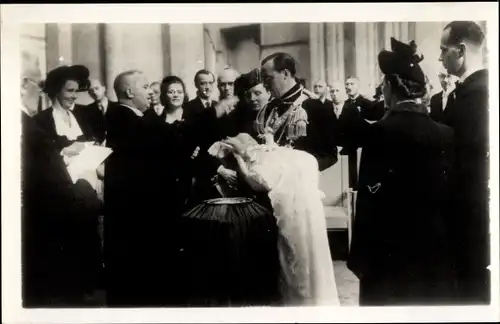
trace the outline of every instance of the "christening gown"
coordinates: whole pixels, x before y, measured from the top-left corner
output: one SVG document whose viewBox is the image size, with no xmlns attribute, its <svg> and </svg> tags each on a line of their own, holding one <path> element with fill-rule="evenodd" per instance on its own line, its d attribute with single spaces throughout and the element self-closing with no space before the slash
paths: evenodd
<svg viewBox="0 0 500 324">
<path fill-rule="evenodd" d="M 247 148 L 242 156 L 240 168 L 245 168 L 246 180 L 255 190 L 267 189 L 279 230 L 278 246 L 281 269 L 281 291 L 284 304 L 288 306 L 339 306 L 339 301 L 334 272 L 328 241 L 326 223 L 322 201 L 323 194 L 319 189 L 319 174 L 317 160 L 307 152 L 279 146 L 275 145 L 254 145 Z"/>
</svg>

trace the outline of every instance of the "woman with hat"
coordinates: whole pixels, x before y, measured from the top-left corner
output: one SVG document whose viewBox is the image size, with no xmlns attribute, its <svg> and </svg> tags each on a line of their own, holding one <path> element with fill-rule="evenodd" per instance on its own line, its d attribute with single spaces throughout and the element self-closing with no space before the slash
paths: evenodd
<svg viewBox="0 0 500 324">
<path fill-rule="evenodd" d="M 234 136 L 240 133 L 249 133 L 252 137 L 257 138 L 258 134 L 254 125 L 259 111 L 266 105 L 270 98 L 270 93 L 263 85 L 261 77 L 260 70 L 256 68 L 245 74 L 240 75 L 235 81 L 235 93 L 239 100 L 235 110 L 224 121 L 225 126 L 224 128 L 225 136 Z"/>
<path fill-rule="evenodd" d="M 89 85 L 89 72 L 86 67 L 78 65 L 72 66 L 61 66 L 49 72 L 45 81 L 43 91 L 47 93 L 52 102 L 51 107 L 35 115 L 34 119 L 36 123 L 45 133 L 48 139 L 54 143 L 54 147 L 63 157 L 66 164 L 68 163 L 68 158 L 78 155 L 85 146 L 85 142 L 94 140 L 89 123 L 76 110 L 76 104 L 77 92 L 86 90 Z M 52 238 L 60 244 L 60 260 L 46 260 L 58 264 L 69 263 L 64 265 L 67 269 L 75 270 L 80 277 L 74 276 L 72 284 L 63 284 L 62 289 L 67 289 L 69 294 L 77 294 L 83 291 L 88 294 L 93 294 L 98 284 L 101 269 L 100 252 L 100 240 L 98 230 L 98 215 L 102 212 L 101 205 L 97 208 L 90 208 L 93 202 L 93 197 L 85 198 L 78 211 L 84 217 L 72 219 L 73 215 L 63 215 L 68 218 L 66 221 L 54 222 L 52 230 L 58 238 Z M 98 183 L 97 172 L 88 172 L 88 180 L 95 192 Z M 64 201 L 53 201 L 52 204 L 64 210 Z M 56 174 L 50 174 L 51 180 L 54 184 L 61 181 Z M 71 188 L 66 188 L 69 196 Z M 68 279 L 74 273 L 68 273 Z"/>
<path fill-rule="evenodd" d="M 79 112 L 80 108 L 76 103 L 77 96 L 77 92 L 84 91 L 89 88 L 89 71 L 85 66 L 79 65 L 61 66 L 49 72 L 45 81 L 43 90 L 48 96 L 52 103 L 51 107 L 37 114 L 35 120 L 40 127 L 45 130 L 55 143 L 57 147 L 65 158 L 69 158 L 78 154 L 84 147 L 85 142 L 94 140 L 91 126 Z"/>
<path fill-rule="evenodd" d="M 448 127 L 432 121 L 428 115 L 424 100 L 427 91 L 426 78 L 419 64 L 423 57 L 416 54 L 416 43 L 404 44 L 391 37 L 392 51 L 382 51 L 378 57 L 379 66 L 384 75 L 383 90 L 385 103 L 389 110 L 382 120 L 371 125 L 363 147 L 361 162 L 356 214 L 353 227 L 353 234 L 347 266 L 360 280 L 360 305 L 431 305 L 448 303 L 452 297 L 452 265 L 448 256 L 445 222 L 441 209 L 446 197 L 447 185 L 447 174 L 451 163 L 449 154 L 452 149 L 453 131 Z"/>
</svg>

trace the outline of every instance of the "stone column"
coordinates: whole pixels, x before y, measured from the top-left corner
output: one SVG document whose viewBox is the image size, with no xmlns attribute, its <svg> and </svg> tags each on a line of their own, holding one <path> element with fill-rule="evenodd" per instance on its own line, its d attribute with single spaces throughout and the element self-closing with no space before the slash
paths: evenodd
<svg viewBox="0 0 500 324">
<path fill-rule="evenodd" d="M 107 97 L 114 101 L 117 100 L 113 85 L 115 79 L 118 74 L 122 72 L 123 42 L 121 31 L 121 26 L 118 24 L 105 24 L 103 27 L 104 31 L 103 35 L 104 41 L 104 55 L 103 60 L 107 92 Z"/>
<path fill-rule="evenodd" d="M 205 65 L 204 33 L 203 24 L 170 24 L 170 55 L 171 59 L 170 64 L 172 74 L 176 75 L 183 79 L 186 85 L 189 98 L 194 98 L 196 95 L 196 89 L 194 85 L 194 76 L 198 70 L 203 69 Z"/>
<path fill-rule="evenodd" d="M 64 65 L 71 65 L 73 61 L 72 54 L 72 28 L 71 24 L 47 24 L 46 28 L 47 38 L 46 37 L 47 44 L 47 72 L 59 66 Z"/>
<path fill-rule="evenodd" d="M 384 25 L 384 47 L 386 50 L 390 50 L 391 48 L 390 38 L 393 36 L 393 31 L 392 26 L 394 25 L 390 22 L 385 22 Z"/>
<path fill-rule="evenodd" d="M 311 75 L 311 86 L 317 81 L 321 79 L 325 79 L 325 46 L 324 27 L 324 23 L 310 23 L 310 53 Z"/>
<path fill-rule="evenodd" d="M 409 41 L 409 23 L 407 22 L 400 22 L 399 25 L 399 31 L 400 29 L 399 38 L 400 36 L 399 40 L 403 42 L 408 43 Z"/>
<path fill-rule="evenodd" d="M 216 31 L 211 26 L 211 24 L 205 24 L 203 28 L 204 30 L 203 38 L 204 42 L 205 62 L 205 69 L 212 71 L 216 71 L 216 50 L 217 50 L 213 35 Z"/>
<path fill-rule="evenodd" d="M 370 23 L 360 22 L 356 23 L 355 36 L 356 70 L 356 75 L 360 81 L 360 93 L 365 95 L 371 91 L 370 87 L 373 82 L 374 75 L 373 56 L 375 55 L 374 50 L 373 37 L 370 39 L 371 32 L 369 31 L 370 27 Z"/>
<path fill-rule="evenodd" d="M 343 23 L 327 23 L 326 26 L 326 81 L 330 84 L 335 81 L 344 81 L 345 74 L 344 69 L 344 40 Z"/>
</svg>

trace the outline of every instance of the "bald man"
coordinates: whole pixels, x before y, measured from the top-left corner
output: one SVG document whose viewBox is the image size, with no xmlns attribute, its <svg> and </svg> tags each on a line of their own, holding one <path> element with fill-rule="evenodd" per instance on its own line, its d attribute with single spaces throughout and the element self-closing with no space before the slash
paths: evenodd
<svg viewBox="0 0 500 324">
<path fill-rule="evenodd" d="M 149 300 L 154 293 L 149 283 L 142 278 L 152 276 L 146 269 L 147 265 L 140 265 L 140 255 L 149 251 L 143 251 L 149 242 L 155 242 L 155 237 L 149 236 L 152 240 L 145 240 L 149 234 L 145 228 L 150 221 L 147 206 L 144 202 L 146 198 L 145 189 L 148 185 L 148 147 L 150 132 L 142 118 L 144 112 L 148 109 L 151 92 L 147 78 L 141 71 L 131 70 L 119 74 L 114 81 L 114 88 L 119 104 L 118 108 L 108 112 L 108 123 L 107 146 L 114 150 L 105 162 L 104 189 L 105 214 L 104 219 L 104 229 L 105 237 L 104 252 L 107 275 L 107 297 L 109 306 L 141 305 L 141 299 Z"/>
<path fill-rule="evenodd" d="M 203 118 L 196 119 L 197 124 L 189 125 L 190 134 L 184 132 L 190 122 L 186 120 L 172 132 L 172 127 L 159 118 L 153 110 L 149 110 L 151 91 L 147 77 L 140 71 L 133 70 L 120 73 L 113 84 L 120 106 L 109 113 L 107 145 L 114 151 L 106 162 L 106 168 L 104 188 L 105 213 L 104 224 L 105 241 L 104 245 L 108 283 L 107 300 L 109 306 L 121 307 L 128 306 L 158 307 L 178 304 L 181 291 L 175 289 L 176 283 L 180 283 L 177 258 L 179 250 L 174 239 L 175 222 L 178 218 L 177 212 L 184 202 L 176 198 L 177 189 L 170 184 L 180 182 L 179 171 L 176 167 L 182 157 L 170 155 L 172 148 L 176 143 L 177 136 L 190 139 L 197 130 L 203 133 L 206 125 L 215 125 L 215 119 L 225 114 L 225 108 L 222 104 L 210 109 L 206 109 L 200 113 Z"/>
<path fill-rule="evenodd" d="M 224 69 L 218 77 L 217 82 L 218 80 L 218 87 L 220 94 L 220 100 L 224 99 L 229 98 L 234 96 L 234 83 L 237 78 L 238 78 L 239 74 L 235 69 L 229 67 Z"/>
<path fill-rule="evenodd" d="M 315 82 L 313 86 L 313 90 L 314 94 L 318 96 L 318 100 L 320 100 L 323 104 L 327 103 L 328 104 L 332 102 L 328 98 L 328 88 L 326 82 L 323 80 L 319 80 Z"/>
</svg>

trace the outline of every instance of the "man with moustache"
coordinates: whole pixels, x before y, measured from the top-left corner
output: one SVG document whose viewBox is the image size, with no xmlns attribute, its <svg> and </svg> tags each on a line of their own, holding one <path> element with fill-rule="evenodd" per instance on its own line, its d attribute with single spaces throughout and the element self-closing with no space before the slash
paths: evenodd
<svg viewBox="0 0 500 324">
<path fill-rule="evenodd" d="M 185 105 L 185 109 L 190 110 L 197 112 L 206 108 L 214 107 L 218 102 L 212 100 L 213 89 L 215 81 L 215 77 L 213 73 L 205 69 L 203 69 L 198 71 L 195 75 L 194 80 L 195 87 L 197 88 L 197 97 L 189 102 Z"/>
<path fill-rule="evenodd" d="M 431 97 L 430 108 L 430 117 L 434 120 L 438 122 L 442 122 L 447 105 L 450 93 L 454 90 L 455 86 L 454 80 L 454 76 L 447 73 L 443 67 L 443 71 L 440 71 L 438 75 L 442 89 L 443 90 L 436 94 Z"/>
<path fill-rule="evenodd" d="M 451 175 L 451 187 L 449 209 L 449 227 L 451 231 L 452 246 L 456 248 L 455 252 L 460 304 L 490 304 L 490 273 L 488 268 L 490 264 L 489 233 L 489 191 L 488 187 L 489 165 L 488 113 L 489 107 L 488 70 L 483 67 L 484 34 L 479 25 L 471 21 L 453 21 L 444 28 L 441 39 L 441 53 L 439 58 L 448 73 L 459 78 L 456 88 L 451 94 L 441 122 L 455 129 L 455 161 Z"/>
<path fill-rule="evenodd" d="M 359 92 L 359 79 L 355 77 L 349 77 L 345 83 L 345 89 L 348 97 L 345 103 L 339 118 L 339 126 L 340 130 L 338 138 L 338 144 L 343 147 L 340 153 L 342 155 L 348 155 L 349 171 L 349 184 L 351 188 L 357 189 L 357 160 L 358 162 L 357 150 L 361 145 L 363 134 L 368 124 L 364 119 L 372 112 L 373 105 L 371 101 L 362 96 Z"/>
<path fill-rule="evenodd" d="M 37 112 L 40 90 L 39 81 L 40 75 L 37 67 L 29 66 L 32 59 L 29 54 L 23 54 L 22 60 L 21 95 L 21 122 L 22 126 L 21 143 L 21 216 L 22 238 L 22 294 L 23 306 L 28 308 L 97 306 L 87 296 L 95 286 L 93 274 L 89 269 L 88 249 L 99 244 L 98 237 L 81 229 L 93 222 L 97 226 L 97 218 L 102 206 L 90 183 L 94 182 L 96 174 L 92 171 L 86 172 L 74 183 L 69 175 L 62 157 L 49 136 L 36 123 L 32 118 Z"/>
<path fill-rule="evenodd" d="M 208 147 L 222 136 L 215 126 L 212 134 L 199 134 L 205 140 L 200 143 L 198 154 L 194 160 L 195 168 L 193 196 L 190 202 L 194 205 L 206 199 L 213 198 L 213 175 L 219 166 L 217 161 L 208 154 Z M 207 109 L 215 107 L 218 102 L 212 99 L 215 77 L 213 73 L 205 69 L 201 69 L 195 74 L 194 81 L 197 91 L 197 97 L 189 102 L 185 105 L 185 110 L 195 114 Z M 234 86 L 227 84 L 222 90 L 226 89 L 228 91 L 220 91 L 225 94 L 230 92 L 231 88 L 234 93 Z"/>
<path fill-rule="evenodd" d="M 275 142 L 279 145 L 286 145 L 312 154 L 317 159 L 320 172 L 337 162 L 337 153 L 329 123 L 330 119 L 327 111 L 310 103 L 305 102 L 308 96 L 303 93 L 304 87 L 296 81 L 296 73 L 295 60 L 288 54 L 279 52 L 266 57 L 261 63 L 261 71 L 264 84 L 270 91 L 273 99 L 263 108 L 257 117 L 257 126 L 261 135 L 268 134 L 273 134 Z"/>
</svg>

